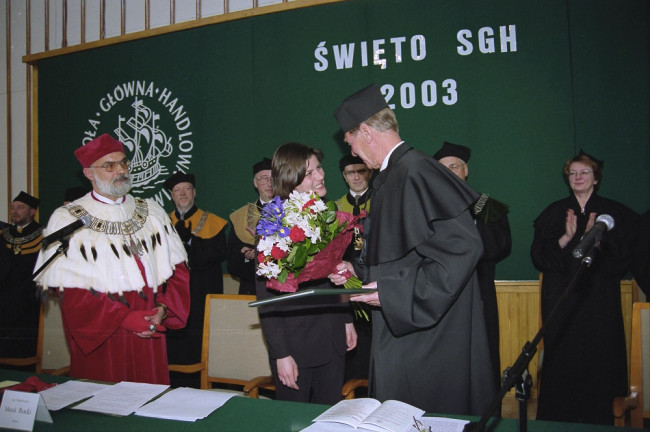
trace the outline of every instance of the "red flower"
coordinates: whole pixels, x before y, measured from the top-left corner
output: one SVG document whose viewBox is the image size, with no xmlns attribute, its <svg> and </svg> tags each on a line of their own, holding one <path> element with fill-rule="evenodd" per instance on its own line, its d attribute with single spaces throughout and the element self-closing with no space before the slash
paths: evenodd
<svg viewBox="0 0 650 432">
<path fill-rule="evenodd" d="M 272 257 L 276 260 L 279 260 L 283 258 L 287 255 L 287 252 L 281 249 L 274 245 L 272 248 L 271 253 Z"/>
<path fill-rule="evenodd" d="M 304 241 L 306 237 L 303 229 L 296 225 L 295 225 L 291 228 L 289 236 L 292 242 L 297 243 Z"/>
<path fill-rule="evenodd" d="M 258 255 L 257 259 L 259 263 L 262 263 L 266 261 L 266 258 L 263 252 L 259 252 Z"/>
<path fill-rule="evenodd" d="M 316 203 L 315 199 L 310 199 L 310 200 L 306 202 L 303 206 L 301 210 L 303 210 L 303 211 L 307 209 Z M 313 214 L 313 211 L 312 212 Z"/>
</svg>

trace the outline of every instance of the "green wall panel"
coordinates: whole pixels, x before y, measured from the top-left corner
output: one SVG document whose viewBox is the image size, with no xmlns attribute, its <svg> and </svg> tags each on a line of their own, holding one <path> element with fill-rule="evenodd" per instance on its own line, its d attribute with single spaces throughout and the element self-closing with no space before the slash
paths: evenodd
<svg viewBox="0 0 650 432">
<path fill-rule="evenodd" d="M 347 150 L 332 114 L 343 98 L 373 81 L 383 87 L 398 116 L 402 138 L 418 149 L 432 155 L 445 140 L 472 147 L 469 184 L 509 204 L 514 246 L 512 255 L 496 268 L 498 279 L 537 279 L 529 255 L 533 219 L 547 204 L 568 194 L 560 173 L 563 162 L 581 149 L 606 160 L 602 194 L 645 212 L 650 202 L 648 1 L 579 0 L 509 1 L 354 0 L 227 22 L 39 61 L 39 184 L 42 222 L 61 203 L 66 187 L 84 182 L 72 151 L 93 134 L 120 132 L 143 143 L 156 135 L 160 158 L 135 175 L 142 179 L 133 194 L 157 198 L 169 211 L 173 207 L 160 184 L 177 168 L 197 174 L 198 205 L 226 218 L 231 211 L 254 199 L 251 165 L 286 141 L 299 141 L 323 149 L 329 198 L 336 199 L 346 191 L 338 169 L 338 160 Z M 373 64 L 373 49 L 379 49 L 383 66 Z"/>
</svg>

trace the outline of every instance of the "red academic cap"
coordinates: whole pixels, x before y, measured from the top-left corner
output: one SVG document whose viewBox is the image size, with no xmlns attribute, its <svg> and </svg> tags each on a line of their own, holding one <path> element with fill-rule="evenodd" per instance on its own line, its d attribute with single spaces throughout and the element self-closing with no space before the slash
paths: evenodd
<svg viewBox="0 0 650 432">
<path fill-rule="evenodd" d="M 118 152 L 126 153 L 122 143 L 106 133 L 101 135 L 88 143 L 80 147 L 74 151 L 76 157 L 84 168 L 88 168 L 96 161 L 106 155 L 111 153 Z"/>
</svg>

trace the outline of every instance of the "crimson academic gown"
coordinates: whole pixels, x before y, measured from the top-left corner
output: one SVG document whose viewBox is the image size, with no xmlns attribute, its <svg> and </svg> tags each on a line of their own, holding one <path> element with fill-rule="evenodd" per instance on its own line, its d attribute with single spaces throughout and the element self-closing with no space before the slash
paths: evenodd
<svg viewBox="0 0 650 432">
<path fill-rule="evenodd" d="M 375 192 L 367 221 L 364 263 L 368 271 L 365 282 L 377 281 L 381 309 L 373 311 L 373 332 L 370 381 L 371 395 L 381 400 L 396 399 L 416 406 L 428 412 L 481 415 L 488 406 L 497 390 L 493 378 L 484 317 L 475 267 L 483 252 L 482 242 L 469 209 L 479 195 L 436 160 L 402 143 L 392 154 L 386 167 L 374 181 Z"/>
<path fill-rule="evenodd" d="M 583 234 L 591 212 L 613 216 L 615 227 L 604 234 L 590 266 L 586 269 L 573 290 L 562 304 L 555 319 L 548 325 L 544 335 L 544 351 L 537 418 L 545 420 L 605 424 L 613 424 L 612 401 L 614 397 L 627 394 L 626 346 L 621 308 L 620 281 L 630 268 L 632 239 L 630 228 L 634 227 L 637 219 L 636 213 L 619 203 L 593 193 L 587 203 L 583 213 L 574 195 L 550 204 L 534 221 L 535 234 L 531 249 L 532 260 L 536 268 L 543 273 L 542 292 L 542 318 L 546 320 L 581 264 L 581 260 L 573 257 L 572 252 Z M 559 238 L 565 233 L 566 209 L 573 209 L 577 217 L 576 235 L 562 250 L 558 243 Z"/>
<path fill-rule="evenodd" d="M 158 384 L 170 384 L 165 335 L 158 332 L 153 338 L 141 338 L 121 326 L 127 314 L 133 310 L 152 310 L 155 306 L 155 302 L 173 306 L 168 309 L 168 316 L 164 321 L 164 326 L 171 329 L 184 327 L 189 310 L 186 287 L 189 283 L 189 273 L 187 267 L 183 262 L 176 266 L 174 276 L 167 281 L 165 289 L 159 288 L 159 292 L 154 295 L 151 288 L 145 287 L 142 292 L 144 297 L 133 291 L 123 293 L 128 306 L 116 298 L 111 299 L 105 294 L 93 293 L 85 289 L 66 289 L 59 295 L 66 337 L 71 357 L 70 376 L 107 382 L 131 381 Z"/>
<path fill-rule="evenodd" d="M 156 332 L 153 338 L 140 338 L 132 330 L 133 316 L 142 311 L 153 311 L 157 302 L 168 306 L 167 317 L 161 324 L 172 329 L 185 326 L 190 307 L 189 272 L 185 263 L 187 256 L 182 244 L 163 208 L 153 200 L 135 198 L 128 194 L 116 203 L 109 204 L 101 200 L 92 192 L 68 205 L 58 208 L 50 217 L 45 234 L 52 233 L 83 216 L 88 216 L 91 220 L 87 228 L 76 231 L 69 239 L 69 246 L 64 254 L 57 255 L 58 241 L 41 250 L 36 265 L 41 266 L 50 258 L 55 258 L 36 279 L 38 285 L 59 291 L 63 322 L 71 357 L 71 377 L 113 382 L 128 381 L 169 384 L 166 340 L 162 332 Z M 138 319 L 138 329 L 146 330 L 147 321 Z"/>
</svg>

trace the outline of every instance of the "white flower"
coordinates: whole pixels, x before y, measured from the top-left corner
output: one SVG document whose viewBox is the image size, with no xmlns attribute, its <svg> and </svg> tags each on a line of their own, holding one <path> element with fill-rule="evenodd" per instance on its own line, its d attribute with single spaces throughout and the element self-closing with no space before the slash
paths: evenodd
<svg viewBox="0 0 650 432">
<path fill-rule="evenodd" d="M 305 236 L 309 238 L 313 244 L 321 240 L 321 234 L 320 227 L 312 227 L 308 225 L 307 228 L 302 228 L 305 232 Z"/>
<path fill-rule="evenodd" d="M 271 255 L 271 251 L 278 238 L 275 234 L 271 236 L 266 236 L 261 237 L 259 242 L 257 246 L 257 250 L 264 253 L 264 255 L 269 256 Z"/>
<path fill-rule="evenodd" d="M 270 262 L 259 263 L 258 268 L 256 274 L 260 276 L 264 276 L 268 278 L 276 278 L 280 274 L 281 270 L 278 264 L 272 261 L 268 261 Z"/>
<path fill-rule="evenodd" d="M 310 209 L 316 213 L 318 213 L 329 210 L 328 209 L 323 200 L 317 200 L 313 205 L 309 207 Z"/>
<path fill-rule="evenodd" d="M 277 247 L 282 250 L 286 252 L 289 252 L 293 243 L 288 235 L 287 237 L 281 238 L 280 238 L 276 244 Z"/>
</svg>

